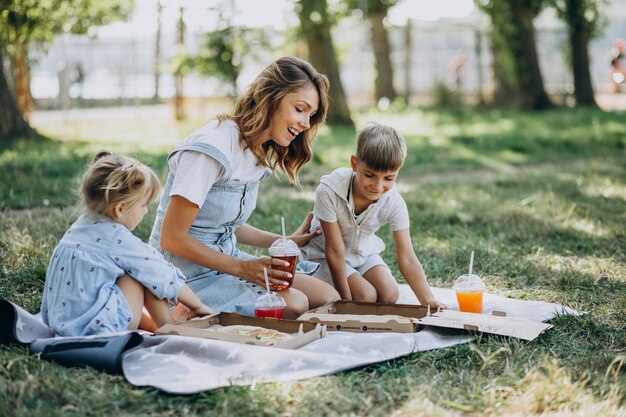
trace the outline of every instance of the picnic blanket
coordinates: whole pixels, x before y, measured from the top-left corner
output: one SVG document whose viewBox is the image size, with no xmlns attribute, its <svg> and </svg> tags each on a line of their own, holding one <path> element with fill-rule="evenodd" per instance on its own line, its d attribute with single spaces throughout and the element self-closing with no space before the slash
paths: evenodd
<svg viewBox="0 0 626 417">
<path fill-rule="evenodd" d="M 326 337 L 296 350 L 281 349 L 182 336 L 153 336 L 146 333 L 128 332 L 104 337 L 60 338 L 51 339 L 50 331 L 40 319 L 10 302 L 4 301 L 0 303 L 0 342 L 15 342 L 30 345 L 30 353 L 40 353 L 42 358 L 53 360 L 66 365 L 85 363 L 102 370 L 122 373 L 129 382 L 136 386 L 150 386 L 169 393 L 189 394 L 231 385 L 253 385 L 261 382 L 288 381 L 320 376 L 395 358 L 415 352 L 444 348 L 468 342 L 474 337 L 463 331 L 430 328 L 414 333 L 364 333 L 328 332 Z M 513 300 L 491 294 L 484 294 L 484 312 L 489 313 L 494 310 L 505 311 L 509 317 L 523 318 L 539 322 L 549 320 L 560 314 L 578 314 L 573 310 L 557 304 L 534 301 Z M 434 295 L 453 309 L 459 308 L 454 293 L 451 289 L 432 288 Z M 407 285 L 402 285 L 399 303 L 418 304 L 417 300 Z M 80 343 L 86 343 L 86 349 L 81 349 Z M 47 347 L 51 342 L 59 345 Z"/>
</svg>

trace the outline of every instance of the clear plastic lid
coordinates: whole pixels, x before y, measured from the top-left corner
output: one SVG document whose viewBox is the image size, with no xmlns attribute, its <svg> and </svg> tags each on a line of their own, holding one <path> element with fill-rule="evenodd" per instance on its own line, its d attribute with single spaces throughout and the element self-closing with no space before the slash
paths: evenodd
<svg viewBox="0 0 626 417">
<path fill-rule="evenodd" d="M 473 292 L 484 291 L 485 287 L 483 282 L 480 277 L 474 274 L 464 274 L 459 277 L 452 288 L 458 292 Z"/>
<path fill-rule="evenodd" d="M 269 251 L 270 256 L 295 256 L 300 255 L 300 250 L 297 244 L 293 240 L 282 238 L 277 240 L 270 246 Z"/>
<path fill-rule="evenodd" d="M 273 308 L 280 307 L 284 308 L 286 305 L 286 303 L 282 297 L 278 294 L 274 292 L 269 293 L 265 293 L 259 296 L 256 300 L 255 304 L 255 308 Z"/>
</svg>

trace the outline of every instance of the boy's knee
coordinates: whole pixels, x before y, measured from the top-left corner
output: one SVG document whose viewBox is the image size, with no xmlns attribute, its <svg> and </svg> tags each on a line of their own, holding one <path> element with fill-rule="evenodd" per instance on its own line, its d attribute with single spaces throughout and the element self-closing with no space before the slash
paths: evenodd
<svg viewBox="0 0 626 417">
<path fill-rule="evenodd" d="M 377 293 L 374 287 L 366 287 L 364 288 L 360 288 L 352 292 L 352 299 L 355 301 L 372 302 L 376 302 L 377 298 Z"/>
<path fill-rule="evenodd" d="M 378 302 L 390 304 L 394 304 L 398 301 L 399 297 L 399 290 L 398 286 L 394 286 L 389 288 L 386 288 L 378 294 Z"/>
</svg>

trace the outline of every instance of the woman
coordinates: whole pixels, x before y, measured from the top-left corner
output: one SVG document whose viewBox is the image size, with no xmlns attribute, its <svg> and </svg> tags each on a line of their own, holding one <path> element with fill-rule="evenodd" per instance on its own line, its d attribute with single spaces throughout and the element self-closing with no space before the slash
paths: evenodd
<svg viewBox="0 0 626 417">
<path fill-rule="evenodd" d="M 312 158 L 312 141 L 317 129 L 325 121 L 328 105 L 328 80 L 305 61 L 294 57 L 283 57 L 266 67 L 238 100 L 233 115 L 222 115 L 190 135 L 168 157 L 169 173 L 149 242 L 161 250 L 165 258 L 181 269 L 187 277 L 187 283 L 204 303 L 217 311 L 234 311 L 253 316 L 254 301 L 264 290 L 264 267 L 268 272 L 272 283 L 281 283 L 289 274 L 269 267 L 284 262 L 278 259 L 256 258 L 237 249 L 236 242 L 267 249 L 279 236 L 250 226 L 246 222 L 255 207 L 259 182 L 267 178 L 276 169 L 283 171 L 296 184 L 300 168 Z M 306 275 L 296 273 L 291 288 L 280 292 L 287 304 L 285 317 L 296 317 L 308 309 L 339 298 L 338 293 L 330 286 Z M 290 238 L 301 246 L 321 232 L 307 233 L 311 218 L 310 214 L 302 225 Z"/>
</svg>

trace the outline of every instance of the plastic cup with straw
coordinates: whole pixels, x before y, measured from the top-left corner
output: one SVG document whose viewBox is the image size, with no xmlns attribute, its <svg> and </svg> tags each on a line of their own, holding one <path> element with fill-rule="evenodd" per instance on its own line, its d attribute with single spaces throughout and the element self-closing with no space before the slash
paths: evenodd
<svg viewBox="0 0 626 417">
<path fill-rule="evenodd" d="M 266 288 L 267 292 L 258 297 L 255 303 L 255 317 L 264 318 L 274 318 L 279 319 L 283 317 L 284 311 L 286 304 L 283 298 L 278 293 L 271 292 L 269 280 L 266 267 L 264 269 L 264 273 Z"/>
<path fill-rule="evenodd" d="M 278 265 L 272 265 L 270 268 L 290 273 L 291 277 L 280 278 L 288 284 L 272 284 L 270 289 L 277 291 L 281 291 L 290 287 L 292 283 L 299 257 L 301 252 L 298 246 L 294 241 L 286 238 L 285 223 L 284 217 L 281 217 L 282 237 L 273 242 L 269 249 L 269 254 L 271 258 L 279 259 L 288 264 Z"/>
<path fill-rule="evenodd" d="M 474 251 L 471 251 L 469 270 L 468 274 L 462 275 L 457 279 L 453 287 L 455 291 L 460 311 L 474 313 L 482 313 L 483 307 L 483 302 L 484 284 L 480 277 L 474 274 L 473 273 Z"/>
</svg>

